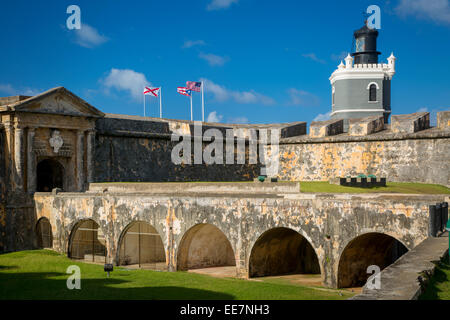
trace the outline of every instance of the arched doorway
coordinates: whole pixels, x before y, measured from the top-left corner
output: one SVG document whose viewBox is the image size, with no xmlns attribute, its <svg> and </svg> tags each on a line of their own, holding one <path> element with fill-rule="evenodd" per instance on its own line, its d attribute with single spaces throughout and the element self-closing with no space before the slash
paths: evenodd
<svg viewBox="0 0 450 320">
<path fill-rule="evenodd" d="M 394 262 L 409 250 L 401 242 L 390 236 L 382 233 L 368 233 L 359 236 L 350 241 L 343 251 L 339 260 L 338 273 L 338 288 L 359 287 L 364 285 L 371 274 L 367 274 L 367 268 L 372 265 L 378 266 L 382 270 Z"/>
<path fill-rule="evenodd" d="M 52 248 L 53 246 L 53 239 L 51 225 L 48 219 L 44 217 L 43 217 L 38 220 L 36 226 L 37 242 L 38 248 L 42 249 L 45 248 Z"/>
<path fill-rule="evenodd" d="M 69 258 L 83 260 L 91 262 L 105 263 L 107 254 L 106 249 L 105 237 L 99 228 L 99 225 L 94 220 L 88 219 L 80 222 L 75 225 L 72 231 L 69 244 L 69 250 L 68 254 Z"/>
<path fill-rule="evenodd" d="M 142 268 L 157 270 L 166 270 L 166 258 L 164 246 L 161 236 L 155 228 L 146 222 L 133 222 L 127 226 L 121 236 L 119 246 L 119 256 L 118 265 L 136 265 Z"/>
<path fill-rule="evenodd" d="M 306 238 L 301 235 L 297 232 L 291 229 L 282 227 L 272 229 L 265 232 L 261 235 L 255 243 L 252 249 L 249 261 L 249 277 L 271 276 L 293 274 L 320 274 L 320 265 L 316 254 L 313 248 Z"/>
<path fill-rule="evenodd" d="M 218 228 L 210 224 L 198 224 L 189 229 L 182 238 L 178 251 L 177 258 L 177 270 L 183 270 L 217 267 L 235 266 L 236 263 L 233 249 L 229 241 L 223 232 Z"/>
<path fill-rule="evenodd" d="M 37 166 L 37 192 L 51 192 L 53 188 L 58 188 L 63 189 L 63 183 L 64 169 L 62 165 L 56 160 L 50 159 L 46 159 L 39 162 Z"/>
</svg>

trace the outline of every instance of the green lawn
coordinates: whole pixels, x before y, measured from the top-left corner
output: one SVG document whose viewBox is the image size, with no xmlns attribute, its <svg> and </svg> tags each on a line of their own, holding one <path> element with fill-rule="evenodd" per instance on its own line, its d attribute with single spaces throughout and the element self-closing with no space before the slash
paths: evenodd
<svg viewBox="0 0 450 320">
<path fill-rule="evenodd" d="M 292 284 L 274 283 L 270 281 L 253 281 L 227 278 L 221 279 L 208 276 L 184 272 L 161 272 L 145 270 L 128 270 L 116 267 L 110 278 L 106 277 L 103 266 L 72 261 L 66 257 L 50 250 L 31 250 L 4 254 L 0 254 L 0 299 L 157 299 L 161 300 L 176 299 L 269 299 L 273 300 L 280 299 L 345 299 L 351 296 L 351 292 L 319 288 L 306 287 Z M 66 283 L 68 276 L 65 271 L 69 265 L 78 265 L 81 269 L 81 290 L 67 290 Z"/>
<path fill-rule="evenodd" d="M 450 265 L 448 256 L 445 257 L 437 266 L 434 274 L 430 281 L 424 294 L 421 295 L 419 299 L 422 300 L 450 300 Z"/>
<path fill-rule="evenodd" d="M 360 188 L 343 186 L 332 184 L 326 181 L 300 181 L 300 188 L 301 192 L 309 192 L 314 193 L 318 192 L 331 193 L 394 193 L 417 194 L 450 194 L 450 189 L 444 186 L 432 184 L 412 183 L 404 183 L 388 182 L 386 187 Z"/>
</svg>

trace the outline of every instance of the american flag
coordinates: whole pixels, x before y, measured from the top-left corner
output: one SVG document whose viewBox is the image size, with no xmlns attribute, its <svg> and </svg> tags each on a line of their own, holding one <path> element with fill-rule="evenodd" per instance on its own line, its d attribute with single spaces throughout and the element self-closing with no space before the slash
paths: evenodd
<svg viewBox="0 0 450 320">
<path fill-rule="evenodd" d="M 158 95 L 160 88 L 156 88 L 144 87 L 144 91 L 143 94 L 146 95 L 151 95 L 155 97 L 158 97 Z"/>
<path fill-rule="evenodd" d="M 177 92 L 181 94 L 186 96 L 190 96 L 191 94 L 191 90 L 185 87 L 177 87 Z"/>
<path fill-rule="evenodd" d="M 203 82 L 199 82 L 187 81 L 186 84 L 186 88 L 196 92 L 200 92 L 201 87 L 202 83 Z"/>
</svg>

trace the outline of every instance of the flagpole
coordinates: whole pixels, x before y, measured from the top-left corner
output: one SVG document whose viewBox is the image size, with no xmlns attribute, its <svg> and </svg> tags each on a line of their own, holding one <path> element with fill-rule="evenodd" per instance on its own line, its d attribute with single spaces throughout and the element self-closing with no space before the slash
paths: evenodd
<svg viewBox="0 0 450 320">
<path fill-rule="evenodd" d="M 146 96 L 144 92 L 144 118 L 146 115 L 146 111 L 145 108 L 146 110 L 145 105 L 145 96 Z"/>
<path fill-rule="evenodd" d="M 202 92 L 202 122 L 206 121 L 205 120 L 204 117 L 204 83 L 202 80 L 201 84 Z"/>
<path fill-rule="evenodd" d="M 191 121 L 193 121 L 193 115 L 192 100 L 192 91 L 190 94 L 190 106 L 191 110 L 190 108 L 191 114 Z"/>
<path fill-rule="evenodd" d="M 160 88 L 160 118 L 162 118 L 162 85 Z"/>
</svg>

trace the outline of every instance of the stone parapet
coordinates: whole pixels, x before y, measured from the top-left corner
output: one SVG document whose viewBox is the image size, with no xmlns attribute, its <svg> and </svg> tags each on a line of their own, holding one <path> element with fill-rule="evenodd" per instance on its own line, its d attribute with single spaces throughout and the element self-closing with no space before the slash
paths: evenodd
<svg viewBox="0 0 450 320">
<path fill-rule="evenodd" d="M 349 119 L 349 130 L 348 132 L 350 136 L 365 136 L 374 133 L 378 132 L 384 129 L 384 121 L 383 117 L 371 116 L 373 117 L 369 117 L 354 119 Z"/>
<path fill-rule="evenodd" d="M 331 136 L 343 133 L 344 126 L 344 122 L 341 118 L 336 120 L 332 120 L 312 122 L 310 126 L 310 131 L 309 136 L 312 138 L 319 138 L 329 136 Z"/>
<path fill-rule="evenodd" d="M 437 115 L 437 126 L 439 129 L 446 130 L 450 130 L 450 111 L 445 111 L 441 112 L 438 112 Z"/>
<path fill-rule="evenodd" d="M 397 133 L 412 133 L 424 130 L 430 128 L 430 114 L 427 112 L 419 112 L 417 113 L 408 114 L 402 115 L 393 115 L 391 119 L 391 128 L 392 132 Z"/>
</svg>

